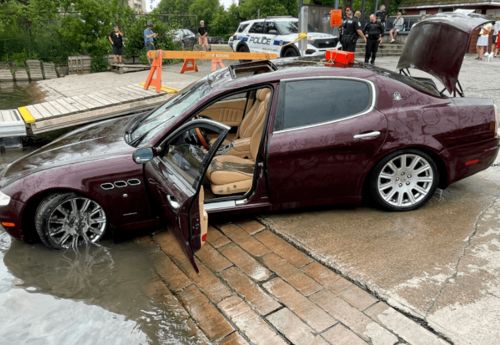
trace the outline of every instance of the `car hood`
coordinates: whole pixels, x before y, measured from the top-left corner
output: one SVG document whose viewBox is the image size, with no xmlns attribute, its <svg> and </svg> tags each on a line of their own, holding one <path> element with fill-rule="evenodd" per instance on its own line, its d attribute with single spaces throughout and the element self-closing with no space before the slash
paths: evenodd
<svg viewBox="0 0 500 345">
<path fill-rule="evenodd" d="M 125 142 L 124 137 L 125 127 L 132 117 L 126 117 L 118 119 L 114 119 L 87 126 L 68 133 L 52 142 L 29 154 L 20 158 L 9 165 L 0 175 L 0 188 L 20 178 L 35 172 L 61 166 L 106 158 L 116 155 L 131 153 L 134 149 Z"/>
<path fill-rule="evenodd" d="M 412 28 L 408 36 L 397 66 L 399 70 L 410 68 L 415 68 L 428 73 L 440 80 L 449 92 L 460 91 L 457 88 L 458 77 L 464 57 L 468 49 L 472 33 L 480 26 L 490 21 L 486 17 L 472 13 L 468 14 L 462 13 L 440 13 L 419 22 Z"/>
</svg>

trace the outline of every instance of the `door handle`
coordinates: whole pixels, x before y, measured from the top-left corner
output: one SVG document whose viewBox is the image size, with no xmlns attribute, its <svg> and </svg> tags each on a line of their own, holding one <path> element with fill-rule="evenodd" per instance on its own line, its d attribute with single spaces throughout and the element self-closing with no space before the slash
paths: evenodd
<svg viewBox="0 0 500 345">
<path fill-rule="evenodd" d="M 181 205 L 177 202 L 173 196 L 169 195 L 167 195 L 167 200 L 170 206 L 175 210 L 179 209 Z"/>
<path fill-rule="evenodd" d="M 381 134 L 380 131 L 372 131 L 370 132 L 357 134 L 353 136 L 354 139 L 358 139 L 362 140 L 371 139 L 378 137 Z"/>
</svg>

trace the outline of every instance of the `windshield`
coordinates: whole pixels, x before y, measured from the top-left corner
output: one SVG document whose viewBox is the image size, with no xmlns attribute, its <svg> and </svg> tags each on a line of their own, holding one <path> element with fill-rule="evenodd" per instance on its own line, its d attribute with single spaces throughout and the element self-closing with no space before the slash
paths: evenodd
<svg viewBox="0 0 500 345">
<path fill-rule="evenodd" d="M 141 141 L 146 141 L 152 138 L 164 129 L 166 124 L 167 124 L 174 118 L 180 115 L 188 108 L 204 96 L 211 90 L 211 86 L 206 77 L 185 88 L 185 89 L 170 99 L 163 105 L 148 116 L 138 121 L 129 133 L 128 142 L 132 145 L 137 146 Z"/>
<path fill-rule="evenodd" d="M 276 23 L 275 23 L 277 27 L 279 32 L 283 35 L 293 34 L 294 33 L 298 33 L 298 22 L 296 21 L 276 21 Z"/>
</svg>

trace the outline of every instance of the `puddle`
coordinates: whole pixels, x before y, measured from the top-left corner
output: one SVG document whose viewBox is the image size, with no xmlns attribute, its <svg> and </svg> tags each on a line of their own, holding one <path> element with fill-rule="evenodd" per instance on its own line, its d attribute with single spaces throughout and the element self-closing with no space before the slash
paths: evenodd
<svg viewBox="0 0 500 345">
<path fill-rule="evenodd" d="M 184 325 L 184 321 L 180 320 L 175 310 L 170 310 L 162 302 L 149 295 L 151 282 L 158 281 L 151 260 L 150 250 L 133 242 L 117 243 L 104 242 L 102 246 L 93 246 L 75 251 L 59 251 L 49 250 L 40 245 L 29 245 L 12 239 L 0 227 L 0 313 L 2 320 L 0 327 L 3 342 L 7 344 L 125 344 L 193 344 L 197 341 Z"/>
<path fill-rule="evenodd" d="M 0 82 L 0 109 L 11 109 L 30 104 L 35 103 L 41 102 L 44 97 L 43 93 L 38 89 L 35 83 L 21 82 L 16 83 L 10 82 Z"/>
</svg>

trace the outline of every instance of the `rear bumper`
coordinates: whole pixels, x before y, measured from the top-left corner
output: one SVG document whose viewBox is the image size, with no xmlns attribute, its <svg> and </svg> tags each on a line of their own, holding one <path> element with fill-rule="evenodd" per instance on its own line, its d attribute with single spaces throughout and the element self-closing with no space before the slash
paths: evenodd
<svg viewBox="0 0 500 345">
<path fill-rule="evenodd" d="M 451 149 L 448 150 L 447 155 L 449 157 L 448 176 L 448 182 L 449 184 L 475 174 L 490 167 L 495 160 L 499 151 L 500 140 L 499 136 L 494 138 L 482 141 L 472 145 L 462 146 Z"/>
<path fill-rule="evenodd" d="M 6 222 L 15 224 L 15 226 L 3 227 L 7 233 L 9 233 L 13 237 L 20 240 L 24 240 L 24 235 L 22 229 L 22 224 L 20 216 L 24 207 L 24 203 L 11 199 L 9 205 L 0 207 L 0 222 Z"/>
</svg>

